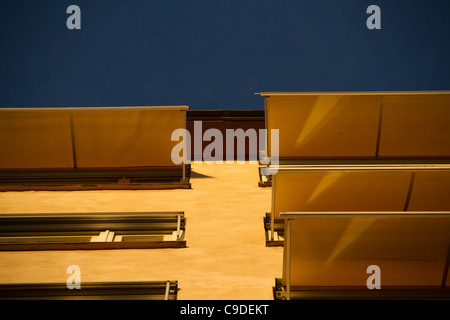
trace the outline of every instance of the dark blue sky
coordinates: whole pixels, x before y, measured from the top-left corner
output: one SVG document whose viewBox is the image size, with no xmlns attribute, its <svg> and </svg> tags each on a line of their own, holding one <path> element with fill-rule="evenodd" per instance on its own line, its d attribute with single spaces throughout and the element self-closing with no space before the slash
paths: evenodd
<svg viewBox="0 0 450 320">
<path fill-rule="evenodd" d="M 178 105 L 189 105 L 191 110 L 208 109 L 263 109 L 263 99 L 253 93 L 264 91 L 321 91 L 450 90 L 450 0 L 430 1 L 370 1 L 358 0 L 336 1 L 306 0 L 238 0 L 104 1 L 89 0 L 53 1 L 34 1 L 13 0 L 0 2 L 0 107 Z M 81 8 L 81 30 L 68 30 L 66 8 L 74 3 Z M 381 8 L 381 30 L 368 30 L 366 8 L 374 3 Z"/>
</svg>

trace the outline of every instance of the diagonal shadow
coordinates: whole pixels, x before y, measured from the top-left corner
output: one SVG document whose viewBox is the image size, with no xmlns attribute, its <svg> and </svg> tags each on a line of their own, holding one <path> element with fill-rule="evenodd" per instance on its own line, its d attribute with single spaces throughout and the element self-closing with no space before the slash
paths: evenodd
<svg viewBox="0 0 450 320">
<path fill-rule="evenodd" d="M 210 176 L 196 172 L 191 170 L 190 174 L 190 178 L 210 178 L 215 179 L 215 177 Z"/>
</svg>

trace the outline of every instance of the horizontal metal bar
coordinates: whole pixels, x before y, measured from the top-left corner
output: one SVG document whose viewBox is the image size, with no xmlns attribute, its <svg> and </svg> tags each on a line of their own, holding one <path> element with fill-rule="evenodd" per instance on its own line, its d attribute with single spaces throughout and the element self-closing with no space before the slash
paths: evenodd
<svg viewBox="0 0 450 320">
<path fill-rule="evenodd" d="M 422 171 L 427 170 L 450 170 L 450 164 L 445 165 L 431 164 L 406 165 L 404 164 L 390 164 L 356 165 L 352 164 L 350 165 L 304 165 L 280 166 L 278 170 L 285 171 L 295 170 L 302 171 L 325 170 L 339 170 L 348 171 L 353 170 L 357 171 L 364 170 L 403 170 L 418 170 Z"/>
<path fill-rule="evenodd" d="M 412 165 L 412 166 L 419 165 L 441 165 L 450 164 L 450 158 L 377 158 L 372 157 L 368 158 L 359 158 L 355 159 L 351 158 L 331 158 L 323 157 L 321 158 L 286 158 L 280 159 L 278 165 L 281 167 L 297 166 L 312 165 L 332 165 L 330 166 L 339 165 Z"/>
<path fill-rule="evenodd" d="M 379 299 L 450 299 L 450 288 L 434 287 L 384 287 L 380 290 L 369 290 L 365 287 L 291 287 L 290 298 L 292 300 L 321 300 L 325 299 L 340 300 L 356 300 Z M 275 298 L 277 298 L 277 292 L 280 299 L 287 298 L 286 293 L 281 291 L 276 291 Z"/>
<path fill-rule="evenodd" d="M 36 183 L 24 184 L 18 184 L 4 185 L 0 184 L 0 192 L 5 191 L 47 191 L 79 191 L 81 190 L 85 191 L 90 190 L 158 190 L 181 189 L 191 189 L 191 184 L 186 181 L 168 181 L 166 180 L 161 182 L 157 181 L 138 183 L 86 183 L 62 184 L 64 183 L 56 184 L 40 184 Z"/>
<path fill-rule="evenodd" d="M 17 299 L 162 299 L 176 299 L 178 288 L 178 281 L 168 281 L 149 281 L 127 282 L 81 282 L 81 289 L 77 289 L 69 290 L 66 283 L 24 283 L 0 284 L 0 300 Z"/>
<path fill-rule="evenodd" d="M 182 166 L 172 166 L 174 167 L 146 168 L 117 168 L 119 169 L 107 168 L 85 169 L 81 168 L 53 169 L 50 170 L 46 169 L 0 169 L 0 176 L 2 179 L 11 178 L 27 178 L 32 179 L 43 178 L 100 178 L 109 177 L 113 178 L 120 177 L 128 177 L 133 178 L 133 177 L 164 176 L 179 175 L 182 171 Z"/>
<path fill-rule="evenodd" d="M 5 191 L 38 190 L 94 190 L 98 189 L 102 190 L 119 189 L 161 189 L 184 188 L 190 188 L 189 177 L 190 179 L 190 166 L 175 165 L 170 167 L 145 167 L 111 168 L 75 168 L 53 169 L 0 169 L 0 190 Z"/>
<path fill-rule="evenodd" d="M 450 95 L 450 91 L 350 91 L 340 91 L 338 92 L 260 92 L 255 94 L 265 97 L 276 96 L 314 96 L 318 95 L 323 96 L 337 95 L 342 96 L 370 96 L 374 95 L 376 96 L 381 95 L 385 96 L 396 95 Z"/>
<path fill-rule="evenodd" d="M 359 216 L 363 215 L 372 216 L 378 215 L 389 216 L 416 216 L 420 215 L 439 216 L 450 216 L 450 211 L 341 211 L 332 211 L 322 212 L 318 211 L 316 212 L 280 212 L 280 217 L 286 219 L 290 219 L 301 218 L 307 216 L 316 217 L 333 216 L 333 217 L 354 215 L 355 216 Z"/>
<path fill-rule="evenodd" d="M 63 242 L 68 243 L 83 242 L 87 242 L 91 239 L 91 235 L 77 235 L 79 236 L 69 235 L 65 236 L 61 235 L 56 236 L 52 235 L 53 236 L 14 236 L 0 237 L 0 244 L 11 243 L 59 243 Z"/>
<path fill-rule="evenodd" d="M 0 251 L 32 251 L 55 250 L 107 250 L 130 249 L 177 248 L 186 248 L 186 240 L 180 240 L 176 241 L 170 240 L 152 240 L 146 239 L 146 241 L 131 241 L 109 242 L 69 242 L 47 243 L 42 242 L 40 243 L 29 243 L 25 242 L 21 243 L 5 243 L 0 244 Z"/>
<path fill-rule="evenodd" d="M 5 232 L 9 233 L 16 232 L 57 232 L 66 231 L 70 232 L 81 231 L 102 231 L 108 229 L 113 229 L 117 231 L 161 230 L 168 229 L 172 230 L 177 230 L 178 226 L 183 229 L 185 223 L 184 212 L 146 212 L 138 212 L 136 213 L 88 213 L 46 214 L 0 214 L 0 234 Z"/>
<path fill-rule="evenodd" d="M 115 248 L 130 248 L 157 247 L 157 243 L 162 247 L 179 247 L 185 246 L 185 241 L 179 241 L 181 231 L 185 229 L 184 211 L 176 212 L 160 212 L 112 213 L 108 212 L 100 213 L 71 213 L 58 215 L 57 213 L 51 214 L 0 214 L 0 250 L 47 250 L 62 248 L 70 249 Z M 109 230 L 122 241 L 108 241 L 102 246 L 97 237 L 105 230 Z M 172 241 L 172 235 L 176 231 L 178 235 L 176 241 Z"/>
<path fill-rule="evenodd" d="M 13 236 L 19 237 L 30 236 L 39 236 L 43 235 L 56 236 L 74 236 L 81 235 L 92 236 L 105 229 L 110 229 L 116 232 L 117 235 L 134 234 L 154 234 L 169 233 L 177 230 L 177 226 L 175 222 L 170 224 L 166 223 L 150 223 L 142 224 L 138 223 L 133 225 L 129 224 L 93 224 L 73 225 L 67 224 L 45 225 L 18 225 L 8 226 L 2 225 L 0 231 L 0 237 Z M 185 229 L 184 223 L 180 229 Z"/>
<path fill-rule="evenodd" d="M 9 218 L 18 218 L 23 219 L 27 218 L 34 219 L 86 219 L 93 220 L 97 219 L 120 220 L 128 219 L 133 218 L 166 218 L 171 217 L 177 219 L 179 215 L 184 216 L 184 211 L 157 211 L 151 212 L 66 212 L 62 213 L 58 212 L 50 213 L 10 213 L 0 214 L 0 219 Z"/>
<path fill-rule="evenodd" d="M 380 164 L 366 165 L 344 165 L 340 164 L 338 165 L 299 165 L 271 166 L 267 167 L 266 172 L 268 175 L 280 172 L 328 172 L 332 171 L 359 172 L 386 171 L 435 171 L 450 170 L 450 165 L 427 164 L 407 165 Z"/>
<path fill-rule="evenodd" d="M 0 108 L 0 112 L 5 111 L 14 111 L 18 112 L 27 111 L 71 111 L 92 111 L 121 111 L 144 110 L 175 110 L 186 111 L 190 108 L 185 105 L 180 105 L 178 106 L 121 106 L 91 107 L 47 107 L 39 108 L 41 107 L 31 108 Z"/>
</svg>

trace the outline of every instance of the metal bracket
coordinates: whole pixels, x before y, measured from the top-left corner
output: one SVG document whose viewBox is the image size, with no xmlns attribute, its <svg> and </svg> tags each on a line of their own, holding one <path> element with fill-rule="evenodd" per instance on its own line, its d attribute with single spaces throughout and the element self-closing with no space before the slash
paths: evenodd
<svg viewBox="0 0 450 320">
<path fill-rule="evenodd" d="M 115 236 L 115 232 L 108 230 L 101 232 L 100 233 L 98 236 L 92 236 L 90 242 L 121 242 L 122 240 L 122 236 Z"/>
<path fill-rule="evenodd" d="M 277 300 L 287 300 L 287 293 L 285 289 L 282 285 L 282 279 L 278 278 L 275 279 L 274 294 L 274 299 Z"/>
</svg>

